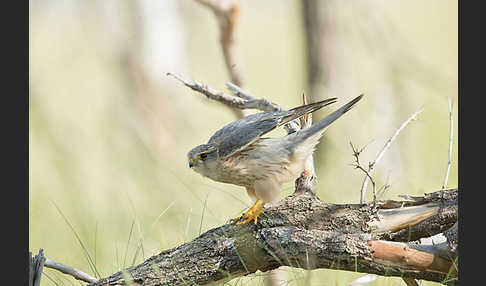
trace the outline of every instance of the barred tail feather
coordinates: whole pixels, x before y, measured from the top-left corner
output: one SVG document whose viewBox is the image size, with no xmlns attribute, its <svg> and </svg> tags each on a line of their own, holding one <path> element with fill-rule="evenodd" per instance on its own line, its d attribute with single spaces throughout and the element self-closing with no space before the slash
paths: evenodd
<svg viewBox="0 0 486 286">
<path fill-rule="evenodd" d="M 320 138 L 327 127 L 352 108 L 358 101 L 362 99 L 363 93 L 357 97 L 346 104 L 323 119 L 309 127 L 301 130 L 293 134 L 288 136 L 291 141 L 291 146 L 294 146 L 295 149 L 304 150 L 308 150 L 312 153 Z"/>
</svg>

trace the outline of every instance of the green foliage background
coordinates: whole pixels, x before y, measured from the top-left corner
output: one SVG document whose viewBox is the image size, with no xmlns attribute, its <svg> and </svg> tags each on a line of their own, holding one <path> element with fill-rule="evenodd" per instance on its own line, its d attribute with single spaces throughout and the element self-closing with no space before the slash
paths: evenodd
<svg viewBox="0 0 486 286">
<path fill-rule="evenodd" d="M 243 188 L 210 181 L 187 168 L 186 154 L 189 149 L 206 141 L 213 132 L 234 119 L 233 113 L 226 108 L 193 92 L 164 73 L 175 72 L 222 90 L 228 78 L 219 44 L 217 23 L 211 11 L 192 0 L 170 1 L 34 1 L 30 2 L 29 47 L 29 250 L 35 253 L 42 247 L 46 257 L 103 277 L 140 262 L 162 250 L 178 246 L 240 214 L 250 203 Z M 337 81 L 327 94 L 312 95 L 317 98 L 338 97 L 340 104 L 364 92 L 366 96 L 352 111 L 329 128 L 319 148 L 323 148 L 317 161 L 318 195 L 322 200 L 337 203 L 358 203 L 363 174 L 349 166 L 353 161 L 349 142 L 361 147 L 368 144 L 360 160 L 366 163 L 374 159 L 378 151 L 406 118 L 423 106 L 425 110 L 400 135 L 377 167 L 375 177 L 379 186 L 389 182 L 390 188 L 381 199 L 397 199 L 398 194 L 419 195 L 441 189 L 447 164 L 449 132 L 448 97 L 454 102 L 454 138 L 452 166 L 448 187 L 457 187 L 458 33 L 457 1 L 435 0 L 415 1 L 342 1 L 333 7 L 346 25 L 340 29 L 339 67 L 335 69 Z M 300 104 L 302 92 L 308 91 L 304 23 L 299 0 L 248 1 L 242 1 L 237 36 L 246 89 L 256 96 L 266 98 L 290 109 Z M 285 268 L 290 285 L 345 285 L 364 274 L 329 270 L 304 271 Z M 78 281 L 46 268 L 42 285 L 77 285 Z M 144 22 L 139 4 L 161 13 L 155 19 L 167 24 L 164 28 Z M 261 285 L 264 279 L 261 272 L 233 281 L 228 284 Z M 399 278 L 381 277 L 368 285 L 406 285 Z M 140 45 L 149 30 L 162 42 L 157 45 Z M 292 192 L 293 182 L 283 187 L 282 197 Z M 336 106 L 316 113 L 315 118 L 321 118 Z"/>
</svg>

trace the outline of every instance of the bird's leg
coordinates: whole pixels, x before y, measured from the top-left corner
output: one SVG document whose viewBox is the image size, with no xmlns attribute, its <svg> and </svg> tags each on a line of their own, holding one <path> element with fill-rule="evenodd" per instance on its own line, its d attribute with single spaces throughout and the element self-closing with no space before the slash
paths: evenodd
<svg viewBox="0 0 486 286">
<path fill-rule="evenodd" d="M 246 219 L 244 220 L 235 224 L 239 225 L 245 224 L 253 220 L 255 225 L 257 222 L 258 216 L 264 213 L 263 211 L 264 203 L 262 200 L 257 200 L 254 204 L 250 209 L 240 216 L 234 219 L 234 221 L 238 221 L 241 219 Z"/>
<path fill-rule="evenodd" d="M 238 221 L 243 218 L 246 218 L 248 213 L 253 209 L 254 209 L 259 202 L 261 202 L 261 200 L 256 200 L 255 202 L 249 210 L 243 214 L 233 219 L 234 222 Z"/>
</svg>

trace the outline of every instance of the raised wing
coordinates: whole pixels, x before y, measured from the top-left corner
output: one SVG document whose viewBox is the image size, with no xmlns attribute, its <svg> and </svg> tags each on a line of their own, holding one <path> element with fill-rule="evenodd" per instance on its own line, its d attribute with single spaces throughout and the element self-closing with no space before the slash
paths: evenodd
<svg viewBox="0 0 486 286">
<path fill-rule="evenodd" d="M 307 105 L 300 106 L 290 110 L 277 111 L 256 113 L 242 118 L 231 123 L 219 130 L 210 138 L 208 143 L 213 144 L 218 146 L 220 158 L 228 157 L 242 150 L 265 134 L 280 126 L 300 117 L 308 113 L 313 112 L 325 106 L 336 102 L 336 97 Z"/>
</svg>

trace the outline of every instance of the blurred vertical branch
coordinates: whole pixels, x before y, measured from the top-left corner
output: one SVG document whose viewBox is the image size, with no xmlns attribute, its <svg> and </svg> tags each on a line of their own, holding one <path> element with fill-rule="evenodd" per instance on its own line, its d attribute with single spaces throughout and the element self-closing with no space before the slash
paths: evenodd
<svg viewBox="0 0 486 286">
<path fill-rule="evenodd" d="M 335 22 L 332 15 L 329 11 L 334 1 L 308 0 L 303 0 L 302 5 L 303 17 L 305 26 L 307 57 L 307 72 L 309 91 L 307 95 L 310 102 L 316 102 L 322 97 L 326 87 L 328 87 L 330 79 L 330 71 L 335 65 L 332 53 L 332 47 L 334 44 Z M 317 147 L 313 156 L 319 160 L 324 149 Z M 327 135 L 323 133 L 323 138 Z"/>
<path fill-rule="evenodd" d="M 222 49 L 227 69 L 233 83 L 241 87 L 243 83 L 243 76 L 241 71 L 241 67 L 239 59 L 237 55 L 237 48 L 235 35 L 235 31 L 239 18 L 240 8 L 238 2 L 234 0 L 195 0 L 198 2 L 212 10 L 219 25 L 220 33 L 220 42 Z"/>
<path fill-rule="evenodd" d="M 240 87 L 244 87 L 244 78 L 241 70 L 241 66 L 237 51 L 236 37 L 235 34 L 239 18 L 240 8 L 238 1 L 234 0 L 194 0 L 209 8 L 214 14 L 219 26 L 219 33 L 221 48 L 223 53 L 224 59 L 228 73 L 232 82 L 233 83 Z M 237 118 L 241 118 L 249 114 L 247 110 L 231 108 Z"/>
<path fill-rule="evenodd" d="M 330 13 L 328 12 L 331 1 L 309 0 L 304 0 L 302 3 L 303 19 L 304 17 L 306 39 L 308 80 L 310 91 L 310 102 L 316 101 L 316 93 L 319 86 L 326 86 L 329 82 L 329 78 L 330 70 L 333 65 L 332 61 L 333 59 L 330 54 L 330 48 L 332 44 L 332 35 L 334 28 L 334 21 L 332 21 Z"/>
</svg>

